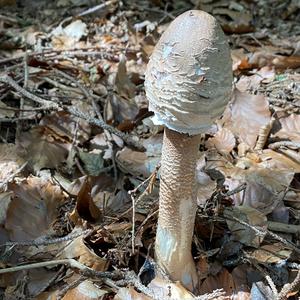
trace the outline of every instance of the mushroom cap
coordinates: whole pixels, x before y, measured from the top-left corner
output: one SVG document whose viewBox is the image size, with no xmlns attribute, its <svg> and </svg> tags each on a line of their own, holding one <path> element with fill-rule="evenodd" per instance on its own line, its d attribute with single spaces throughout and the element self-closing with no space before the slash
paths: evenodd
<svg viewBox="0 0 300 300">
<path fill-rule="evenodd" d="M 214 17 L 205 12 L 197 10 L 190 10 L 177 17 L 170 25 L 160 38 L 150 58 L 145 75 L 145 85 L 146 95 L 149 101 L 149 110 L 155 113 L 153 120 L 156 124 L 163 125 L 175 131 L 192 135 L 203 133 L 209 129 L 214 121 L 221 116 L 231 96 L 232 88 L 232 64 L 228 42 L 221 28 Z"/>
</svg>

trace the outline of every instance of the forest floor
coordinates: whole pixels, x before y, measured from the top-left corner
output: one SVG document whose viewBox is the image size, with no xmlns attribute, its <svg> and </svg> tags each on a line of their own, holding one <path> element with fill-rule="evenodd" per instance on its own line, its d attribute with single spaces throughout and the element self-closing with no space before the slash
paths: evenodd
<svg viewBox="0 0 300 300">
<path fill-rule="evenodd" d="M 275 0 L 212 1 L 208 0 L 172 1 L 157 0 L 125 1 L 85 1 L 81 0 L 33 1 L 0 0 L 0 299 L 120 299 L 260 299 L 297 299 L 300 286 L 300 64 L 300 6 L 298 1 Z M 159 170 L 163 128 L 153 124 L 144 89 L 144 73 L 149 58 L 160 36 L 175 17 L 190 9 L 201 9 L 215 16 L 221 24 L 230 44 L 235 87 L 232 99 L 221 118 L 202 139 L 197 166 L 197 196 L 198 208 L 192 249 L 200 280 L 196 295 L 192 295 L 179 284 L 159 275 L 154 258 L 154 246 L 158 208 Z"/>
</svg>

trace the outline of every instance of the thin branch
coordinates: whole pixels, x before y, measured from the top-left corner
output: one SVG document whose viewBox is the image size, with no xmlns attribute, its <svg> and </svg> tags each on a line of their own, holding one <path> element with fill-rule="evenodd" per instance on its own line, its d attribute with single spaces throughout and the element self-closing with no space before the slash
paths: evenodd
<svg viewBox="0 0 300 300">
<path fill-rule="evenodd" d="M 134 140 L 132 136 L 126 134 L 111 126 L 107 124 L 102 120 L 91 117 L 75 108 L 70 106 L 71 107 L 66 107 L 66 110 L 73 115 L 80 118 L 85 120 L 90 124 L 92 124 L 100 127 L 121 138 L 125 141 L 125 143 L 134 147 L 140 150 L 144 150 L 144 148 L 138 141 Z"/>
<path fill-rule="evenodd" d="M 67 265 L 71 267 L 72 268 L 79 269 L 86 276 L 88 276 L 102 278 L 120 279 L 124 278 L 124 274 L 120 272 L 108 272 L 96 271 L 91 268 L 84 265 L 84 264 L 80 263 L 74 259 L 62 259 L 60 260 L 55 260 L 36 263 L 29 264 L 18 266 L 8 268 L 0 269 L 0 274 L 2 274 L 11 273 L 23 270 L 28 270 L 37 268 L 53 266 L 62 265 Z"/>
<path fill-rule="evenodd" d="M 7 84 L 20 93 L 25 97 L 32 100 L 33 101 L 45 106 L 48 109 L 58 109 L 58 104 L 52 102 L 39 97 L 29 92 L 21 86 L 9 76 L 7 75 L 3 75 L 5 76 L 0 76 L 0 82 L 6 83 Z"/>
</svg>

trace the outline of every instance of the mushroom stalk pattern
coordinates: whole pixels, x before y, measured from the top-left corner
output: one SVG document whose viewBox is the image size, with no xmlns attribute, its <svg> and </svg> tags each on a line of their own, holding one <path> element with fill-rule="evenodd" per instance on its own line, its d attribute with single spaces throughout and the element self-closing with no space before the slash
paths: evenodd
<svg viewBox="0 0 300 300">
<path fill-rule="evenodd" d="M 200 139 L 200 135 L 190 136 L 187 134 L 182 134 L 166 128 L 164 134 L 161 164 L 162 165 L 160 177 L 160 198 L 158 224 L 157 230 L 155 251 L 157 260 L 164 269 L 168 271 L 169 275 L 172 279 L 179 280 L 187 287 L 191 290 L 196 286 L 197 280 L 197 275 L 191 252 L 192 239 L 194 228 L 194 223 L 197 206 L 196 200 L 195 171 L 195 164 L 197 157 Z"/>
<path fill-rule="evenodd" d="M 201 133 L 205 133 L 217 118 L 221 116 L 231 96 L 232 88 L 232 67 L 229 48 L 225 35 L 214 17 L 202 11 L 192 10 L 184 13 L 175 19 L 161 37 L 150 58 L 145 75 L 145 85 L 146 95 L 149 101 L 149 110 L 155 113 L 153 120 L 155 124 L 165 125 L 161 165 L 159 204 L 159 213 L 155 249 L 157 264 L 166 271 L 172 280 L 179 280 L 190 290 L 194 290 L 197 286 L 197 274 L 192 255 L 191 248 L 197 205 L 196 196 L 195 170 Z"/>
</svg>

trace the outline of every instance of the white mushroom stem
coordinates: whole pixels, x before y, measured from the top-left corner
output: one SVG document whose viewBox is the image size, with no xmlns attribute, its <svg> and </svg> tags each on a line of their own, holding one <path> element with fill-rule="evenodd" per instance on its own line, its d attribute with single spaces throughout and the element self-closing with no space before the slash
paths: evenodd
<svg viewBox="0 0 300 300">
<path fill-rule="evenodd" d="M 164 269 L 169 275 L 172 280 L 179 280 L 184 286 L 190 290 L 194 290 L 197 285 L 197 273 L 191 252 L 191 248 L 197 204 L 196 199 L 195 168 L 200 139 L 200 135 L 191 136 L 187 134 L 182 134 L 172 130 L 165 128 L 162 153 L 160 183 L 160 191 L 159 212 L 155 251 L 158 265 Z"/>
</svg>

